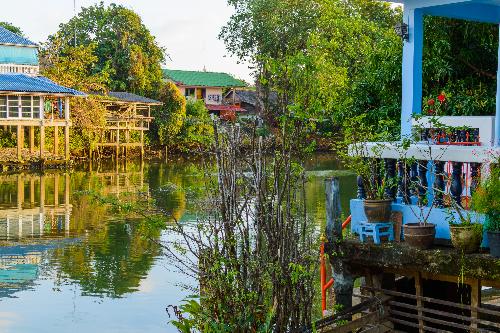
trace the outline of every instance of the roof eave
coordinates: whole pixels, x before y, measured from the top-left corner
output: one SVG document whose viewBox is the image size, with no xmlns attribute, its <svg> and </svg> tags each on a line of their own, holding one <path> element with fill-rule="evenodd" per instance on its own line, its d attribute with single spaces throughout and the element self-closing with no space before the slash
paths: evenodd
<svg viewBox="0 0 500 333">
<path fill-rule="evenodd" d="M 23 44 L 7 43 L 0 43 L 0 45 L 7 46 L 24 47 L 30 48 L 34 48 L 38 49 L 39 47 L 39 46 L 35 44 L 33 45 Z"/>
</svg>

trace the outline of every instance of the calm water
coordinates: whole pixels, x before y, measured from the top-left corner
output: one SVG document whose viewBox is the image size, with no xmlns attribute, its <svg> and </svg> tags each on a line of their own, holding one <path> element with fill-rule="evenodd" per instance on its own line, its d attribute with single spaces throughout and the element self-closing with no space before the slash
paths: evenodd
<svg viewBox="0 0 500 333">
<path fill-rule="evenodd" d="M 119 166 L 105 165 L 83 166 L 70 173 L 48 172 L 42 176 L 35 174 L 0 175 L 0 332 L 52 332 L 175 332 L 165 311 L 167 305 L 179 303 L 189 292 L 179 285 L 196 284 L 168 263 L 159 246 L 143 237 L 143 232 L 137 219 L 131 220 L 104 206 L 94 202 L 81 192 L 91 190 L 128 200 L 137 200 L 148 197 L 156 199 L 181 222 L 189 222 L 197 215 L 192 200 L 197 195 L 200 167 L 196 162 L 163 162 L 131 163 Z M 318 224 L 324 223 L 324 190 L 323 179 L 336 173 L 337 163 L 328 155 L 316 155 L 308 164 L 310 179 L 307 188 L 309 211 Z M 344 212 L 347 208 L 347 200 L 355 193 L 355 181 L 353 176 L 342 176 L 341 182 Z M 170 240 L 175 236 L 164 231 L 157 239 L 164 241 Z M 158 191 L 167 186 L 170 191 Z"/>
</svg>

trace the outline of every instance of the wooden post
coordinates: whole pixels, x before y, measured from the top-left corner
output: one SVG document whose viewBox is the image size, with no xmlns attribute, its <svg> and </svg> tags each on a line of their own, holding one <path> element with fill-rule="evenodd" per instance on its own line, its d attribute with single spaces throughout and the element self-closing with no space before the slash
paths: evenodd
<svg viewBox="0 0 500 333">
<path fill-rule="evenodd" d="M 40 208 L 43 213 L 43 211 L 45 203 L 45 175 L 41 175 L 40 178 Z"/>
<path fill-rule="evenodd" d="M 33 209 L 35 202 L 35 182 L 33 178 L 31 178 L 30 181 L 30 204 Z"/>
<path fill-rule="evenodd" d="M 339 179 L 336 177 L 333 178 L 325 180 L 326 190 L 326 214 L 327 218 L 326 225 L 326 232 L 328 241 L 325 247 L 327 253 L 337 252 L 338 242 L 342 240 L 342 228 Z M 330 260 L 333 267 L 334 291 L 336 304 L 348 308 L 352 307 L 352 296 L 354 284 L 354 276 L 350 273 L 348 268 L 342 260 Z"/>
<path fill-rule="evenodd" d="M 140 132 L 140 141 L 141 145 L 140 150 L 140 154 L 141 160 L 144 156 L 144 130 L 141 129 Z"/>
<path fill-rule="evenodd" d="M 415 283 L 415 287 L 417 299 L 418 318 L 419 332 L 420 333 L 424 333 L 424 323 L 422 318 L 423 314 L 422 307 L 423 309 L 423 302 L 421 297 L 423 297 L 422 284 L 422 280 L 419 272 L 418 272 L 414 274 Z"/>
<path fill-rule="evenodd" d="M 117 161 L 119 157 L 120 138 L 120 131 L 118 128 L 116 131 L 116 157 Z M 118 125 L 119 127 L 119 124 Z"/>
<path fill-rule="evenodd" d="M 477 309 L 481 306 L 481 284 L 480 280 L 476 279 L 471 281 L 471 287 L 471 320 L 472 318 L 471 325 L 471 332 L 477 332 L 478 325 L 477 320 L 479 317 Z"/>
<path fill-rule="evenodd" d="M 340 197 L 339 184 L 339 179 L 336 177 L 325 180 L 326 184 L 326 215 L 327 219 L 326 224 L 326 232 L 327 238 L 329 242 L 333 242 L 342 239 L 342 232 L 341 209 Z"/>
<path fill-rule="evenodd" d="M 54 128 L 54 141 L 53 152 L 55 156 L 58 156 L 59 140 L 59 129 L 56 125 Z"/>
<path fill-rule="evenodd" d="M 45 128 L 43 124 L 40 128 L 40 159 L 43 159 L 44 155 L 45 143 Z"/>
<path fill-rule="evenodd" d="M 68 161 L 69 161 L 70 157 L 70 129 L 69 125 L 66 125 L 65 128 L 65 160 Z"/>
<path fill-rule="evenodd" d="M 18 174 L 17 177 L 17 201 L 18 209 L 21 210 L 24 202 L 24 179 L 22 175 Z"/>
<path fill-rule="evenodd" d="M 54 176 L 54 205 L 56 208 L 59 204 L 59 174 L 56 173 Z"/>
<path fill-rule="evenodd" d="M 23 126 L 19 125 L 17 127 L 17 157 L 20 162 L 22 159 L 22 150 L 24 146 L 23 130 Z"/>
<path fill-rule="evenodd" d="M 33 154 L 35 150 L 35 136 L 34 134 L 35 130 L 34 126 L 30 126 L 29 129 L 29 139 L 30 149 L 30 153 Z"/>
</svg>

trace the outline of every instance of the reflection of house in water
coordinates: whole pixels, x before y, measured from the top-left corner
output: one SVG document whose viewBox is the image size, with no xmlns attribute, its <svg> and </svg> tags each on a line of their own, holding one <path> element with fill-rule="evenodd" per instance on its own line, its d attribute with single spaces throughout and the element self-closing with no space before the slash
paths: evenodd
<svg viewBox="0 0 500 333">
<path fill-rule="evenodd" d="M 30 174 L 8 175 L 0 176 L 2 187 L 0 191 L 0 239 L 6 240 L 52 236 L 69 236 L 71 207 L 70 201 L 70 181 L 69 174 L 61 174 L 31 175 Z M 64 189 L 60 190 L 62 185 Z"/>
</svg>

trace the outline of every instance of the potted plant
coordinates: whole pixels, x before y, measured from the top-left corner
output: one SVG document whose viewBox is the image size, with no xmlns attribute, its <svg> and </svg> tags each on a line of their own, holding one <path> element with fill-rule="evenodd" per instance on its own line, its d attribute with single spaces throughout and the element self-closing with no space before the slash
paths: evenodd
<svg viewBox="0 0 500 333">
<path fill-rule="evenodd" d="M 431 248 L 434 242 L 436 232 L 436 228 L 435 224 L 429 223 L 428 219 L 433 208 L 433 204 L 428 207 L 428 201 L 426 196 L 419 198 L 416 205 L 409 205 L 410 209 L 415 217 L 417 221 L 404 224 L 403 228 L 404 238 L 405 242 L 412 247 L 420 249 L 427 249 Z"/>
<path fill-rule="evenodd" d="M 342 125 L 344 139 L 337 142 L 335 147 L 339 158 L 341 159 L 346 167 L 356 172 L 358 176 L 358 182 L 362 186 L 365 195 L 364 202 L 364 208 L 367 221 L 371 223 L 390 222 L 391 212 L 391 205 L 394 199 L 389 196 L 390 191 L 397 183 L 397 177 L 388 175 L 382 154 L 385 142 L 389 141 L 394 138 L 388 128 L 394 127 L 393 124 L 388 124 L 384 122 L 377 124 L 370 123 L 366 118 L 366 114 L 364 114 L 347 119 Z M 368 148 L 366 142 L 379 143 Z"/>
<path fill-rule="evenodd" d="M 458 224 L 454 213 L 450 210 L 448 219 L 450 226 L 451 241 L 454 247 L 466 253 L 474 253 L 479 251 L 483 236 L 483 225 L 473 221 L 478 219 L 475 213 L 462 208 L 453 200 L 449 200 L 452 204 L 453 210 L 457 213 L 458 219 Z"/>
<path fill-rule="evenodd" d="M 408 206 L 415 218 L 415 221 L 404 224 L 403 228 L 404 240 L 409 246 L 420 249 L 427 249 L 431 248 L 434 242 L 436 232 L 436 228 L 435 224 L 428 222 L 431 213 L 434 207 L 433 205 L 429 205 L 429 201 L 427 195 L 428 187 L 423 185 L 419 177 L 409 178 L 403 180 L 409 185 L 409 191 L 405 191 L 404 195 L 408 197 L 408 192 L 416 195 L 416 201 L 412 202 L 412 198 L 406 197 L 406 201 L 412 203 Z M 413 159 L 405 159 L 405 164 L 410 165 L 417 162 Z M 427 168 L 425 165 L 422 170 L 427 173 Z"/>
<path fill-rule="evenodd" d="M 488 241 L 491 255 L 500 259 L 500 168 L 497 163 L 496 165 L 492 165 L 489 177 L 482 183 L 479 186 L 473 194 L 472 202 L 474 210 L 485 215 L 486 221 L 485 225 L 487 232 Z"/>
</svg>

